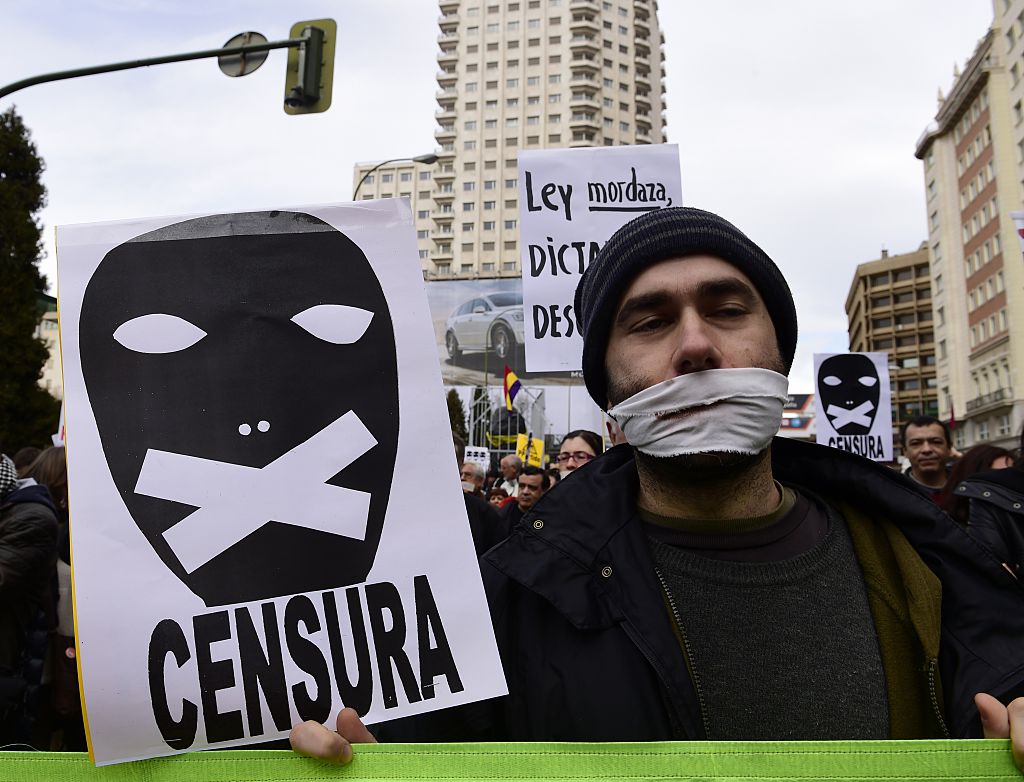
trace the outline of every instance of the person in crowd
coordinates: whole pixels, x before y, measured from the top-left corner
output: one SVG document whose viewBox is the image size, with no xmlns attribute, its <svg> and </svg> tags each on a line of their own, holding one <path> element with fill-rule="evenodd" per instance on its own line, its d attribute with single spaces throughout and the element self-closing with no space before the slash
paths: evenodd
<svg viewBox="0 0 1024 782">
<path fill-rule="evenodd" d="M 1018 581 L 1024 583 L 1024 459 L 1019 458 L 1009 469 L 998 466 L 1008 458 L 1008 454 L 995 459 L 988 470 L 981 468 L 973 473 L 953 474 L 950 479 L 951 514 L 965 525 L 968 533 L 986 547 Z M 991 446 L 977 446 L 966 453 L 962 461 L 966 460 L 975 450 Z M 1024 448 L 1024 429 L 1022 431 L 1021 444 Z"/>
<path fill-rule="evenodd" d="M 962 524 L 968 524 L 968 499 L 962 495 L 958 496 L 955 490 L 963 481 L 979 472 L 1002 469 L 1012 466 L 1014 462 L 1013 456 L 1008 450 L 985 443 L 974 446 L 965 452 L 955 463 L 949 473 L 948 479 L 938 499 L 938 504 L 955 519 Z"/>
<path fill-rule="evenodd" d="M 951 452 L 951 445 L 948 426 L 932 416 L 918 416 L 904 423 L 901 428 L 901 440 L 904 452 L 911 465 L 905 473 L 922 492 L 937 502 L 947 480 L 947 465 Z"/>
<path fill-rule="evenodd" d="M 524 467 L 518 481 L 519 492 L 514 502 L 509 503 L 505 508 L 506 520 L 506 529 L 510 530 L 514 528 L 523 515 L 528 512 L 551 486 L 550 479 L 546 472 L 538 467 L 530 465 Z"/>
<path fill-rule="evenodd" d="M 518 496 L 518 480 L 523 468 L 523 462 L 521 458 L 514 454 L 508 454 L 500 460 L 500 470 L 502 477 L 501 483 L 497 483 L 495 487 L 504 489 L 510 497 L 514 497 Z"/>
<path fill-rule="evenodd" d="M 475 550 L 478 556 L 490 549 L 507 535 L 508 529 L 506 521 L 498 511 L 480 495 L 468 491 L 464 487 L 463 495 Z M 462 469 L 468 464 L 465 460 L 466 442 L 453 431 L 453 442 L 455 450 L 456 464 Z"/>
<path fill-rule="evenodd" d="M 41 452 L 28 470 L 28 476 L 47 488 L 55 504 L 58 526 L 56 573 L 58 591 L 56 603 L 56 629 L 51 641 L 51 659 L 50 664 L 53 706 L 56 734 L 61 748 L 76 751 L 84 751 L 86 747 L 83 718 L 78 687 L 73 611 L 66 455 L 64 447 L 50 447 Z"/>
<path fill-rule="evenodd" d="M 486 475 L 483 466 L 475 462 L 464 462 L 461 466 L 460 475 L 464 491 L 478 497 L 483 497 L 483 487 Z"/>
<path fill-rule="evenodd" d="M 509 498 L 508 494 L 504 489 L 498 488 L 494 488 L 488 494 L 488 502 L 495 507 L 502 507 Z"/>
<path fill-rule="evenodd" d="M 549 477 L 552 488 L 560 481 L 561 477 L 561 471 L 556 467 L 548 467 L 545 471 Z"/>
<path fill-rule="evenodd" d="M 378 726 L 384 740 L 631 741 L 681 739 L 813 740 L 1009 736 L 1019 765 L 1024 765 L 1024 697 L 1020 639 L 1024 637 L 1024 590 L 947 515 L 886 468 L 848 452 L 776 437 L 798 337 L 794 302 L 785 279 L 771 258 L 727 220 L 699 209 L 678 207 L 652 211 L 629 222 L 609 239 L 581 278 L 574 307 L 583 335 L 583 377 L 589 393 L 620 424 L 631 448 L 612 448 L 533 506 L 509 537 L 482 559 L 509 696 Z M 352 758 L 352 743 L 375 740 L 351 709 L 339 713 L 335 732 L 309 721 L 292 730 L 296 751 L 345 762 Z"/>
<path fill-rule="evenodd" d="M 563 478 L 573 471 L 597 457 L 603 450 L 601 438 L 597 433 L 587 430 L 575 430 L 566 434 L 560 444 L 557 457 L 560 473 Z"/>
<path fill-rule="evenodd" d="M 58 531 L 56 508 L 46 488 L 30 477 L 19 479 L 13 461 L 0 451 L 0 735 L 3 740 L 25 739 L 21 729 L 33 716 L 25 713 L 27 689 L 38 686 L 46 649 L 45 634 L 52 627 L 55 597 L 53 593 Z M 37 643 L 37 638 L 42 632 L 44 641 Z"/>
<path fill-rule="evenodd" d="M 18 450 L 14 455 L 12 459 L 19 478 L 25 478 L 29 469 L 41 452 L 41 449 L 31 446 L 27 446 Z"/>
</svg>

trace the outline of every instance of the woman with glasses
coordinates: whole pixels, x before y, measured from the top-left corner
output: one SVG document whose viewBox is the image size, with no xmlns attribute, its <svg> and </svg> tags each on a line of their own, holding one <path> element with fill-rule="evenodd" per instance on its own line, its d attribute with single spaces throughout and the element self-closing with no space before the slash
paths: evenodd
<svg viewBox="0 0 1024 782">
<path fill-rule="evenodd" d="M 560 445 L 557 457 L 558 466 L 562 479 L 574 470 L 590 461 L 604 451 L 601 437 L 595 432 L 587 430 L 575 430 L 566 434 Z"/>
</svg>

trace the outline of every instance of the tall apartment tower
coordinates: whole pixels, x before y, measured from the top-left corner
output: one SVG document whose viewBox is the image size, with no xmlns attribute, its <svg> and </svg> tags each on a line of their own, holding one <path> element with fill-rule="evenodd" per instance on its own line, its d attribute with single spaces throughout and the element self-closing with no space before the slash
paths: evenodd
<svg viewBox="0 0 1024 782">
<path fill-rule="evenodd" d="M 520 150 L 665 142 L 663 44 L 657 18 L 657 0 L 440 0 L 437 109 L 438 162 L 430 166 L 410 163 L 382 166 L 359 188 L 360 199 L 407 195 L 412 199 L 423 273 L 427 279 L 519 276 L 517 155 Z M 354 184 L 375 164 L 365 163 L 355 166 Z"/>
<path fill-rule="evenodd" d="M 905 421 L 921 415 L 937 416 L 939 412 L 937 388 L 933 314 L 927 243 L 923 243 L 917 251 L 893 256 L 884 251 L 880 259 L 858 265 L 846 301 L 850 351 L 855 352 L 884 352 L 889 354 L 894 439 L 899 453 L 898 429 Z"/>
<path fill-rule="evenodd" d="M 953 442 L 961 449 L 983 441 L 1013 447 L 1024 421 L 1024 268 L 1020 246 L 1009 212 L 1021 208 L 1021 166 L 1024 150 L 1020 145 L 1024 115 L 1020 99 L 1011 100 L 1011 80 L 1007 72 L 1004 34 L 997 9 L 996 21 L 977 46 L 962 73 L 957 72 L 949 95 L 941 97 L 936 117 L 919 139 L 915 155 L 924 162 L 935 327 L 939 418 L 957 420 Z M 1020 80 L 1019 61 L 1014 67 Z"/>
</svg>

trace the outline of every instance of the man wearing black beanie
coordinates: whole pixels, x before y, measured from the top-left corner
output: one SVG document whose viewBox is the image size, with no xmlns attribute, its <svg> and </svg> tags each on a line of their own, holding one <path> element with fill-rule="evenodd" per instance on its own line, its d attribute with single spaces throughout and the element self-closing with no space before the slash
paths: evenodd
<svg viewBox="0 0 1024 782">
<path fill-rule="evenodd" d="M 798 334 L 790 288 L 770 257 L 727 220 L 699 209 L 675 208 L 647 213 L 624 226 L 607 242 L 577 288 L 576 311 L 584 337 L 583 374 L 591 397 L 619 423 L 629 441 L 576 470 L 530 509 L 508 539 L 483 556 L 482 564 L 509 689 L 508 697 L 378 726 L 385 740 L 637 741 L 678 739 L 797 740 L 1012 736 L 1017 764 L 1024 767 L 1024 590 L 989 553 L 897 474 L 850 453 L 776 438 Z M 344 710 L 335 734 L 309 722 L 292 731 L 295 749 L 348 762 L 353 743 L 375 739 L 351 710 Z"/>
</svg>

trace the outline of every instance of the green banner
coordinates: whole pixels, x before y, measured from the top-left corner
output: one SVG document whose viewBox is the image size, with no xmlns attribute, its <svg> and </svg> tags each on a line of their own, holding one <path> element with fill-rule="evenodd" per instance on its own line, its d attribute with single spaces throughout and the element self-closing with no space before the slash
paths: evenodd
<svg viewBox="0 0 1024 782">
<path fill-rule="evenodd" d="M 645 780 L 737 780 L 765 782 L 796 780 L 826 780 L 830 782 L 956 780 L 1021 781 L 1024 776 L 1015 768 L 1007 740 L 796 742 L 672 742 L 633 744 L 492 744 L 366 745 L 357 747 L 354 762 L 345 767 L 305 758 L 286 751 L 244 750 L 203 752 L 95 768 L 83 753 L 0 752 L 0 782 L 322 782 L 326 780 L 447 780 L 538 780 L 606 780 L 638 782 Z"/>
</svg>

